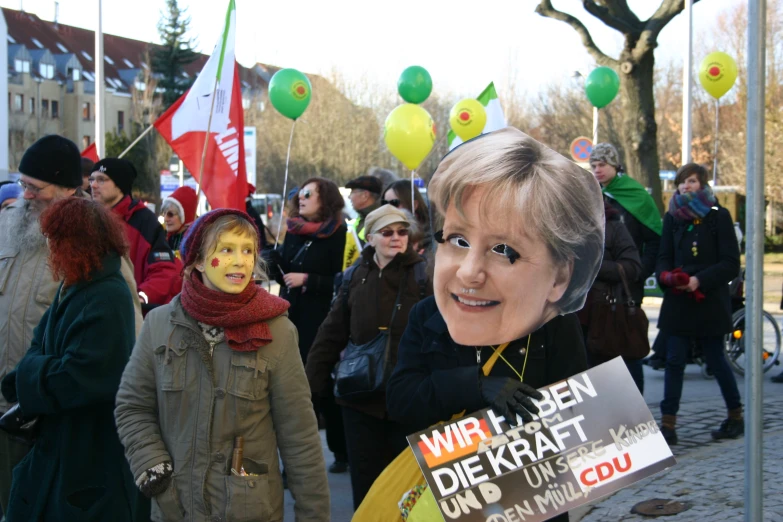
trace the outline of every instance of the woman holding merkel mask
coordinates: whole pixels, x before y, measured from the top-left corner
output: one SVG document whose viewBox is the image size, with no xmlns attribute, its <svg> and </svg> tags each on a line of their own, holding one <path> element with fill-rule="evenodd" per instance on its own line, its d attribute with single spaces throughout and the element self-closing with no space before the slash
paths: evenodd
<svg viewBox="0 0 783 522">
<path fill-rule="evenodd" d="M 579 321 L 573 313 L 581 308 L 600 265 L 604 238 L 603 202 L 600 187 L 591 174 L 516 129 L 506 128 L 465 143 L 444 158 L 430 182 L 429 195 L 443 225 L 434 227 L 437 244 L 434 273 L 434 296 L 414 305 L 398 351 L 398 361 L 387 388 L 387 406 L 391 418 L 419 430 L 461 414 L 491 407 L 515 425 L 517 414 L 529 421 L 538 410 L 531 400 L 543 398 L 536 390 L 588 369 Z M 566 514 L 553 520 L 567 520 Z"/>
</svg>

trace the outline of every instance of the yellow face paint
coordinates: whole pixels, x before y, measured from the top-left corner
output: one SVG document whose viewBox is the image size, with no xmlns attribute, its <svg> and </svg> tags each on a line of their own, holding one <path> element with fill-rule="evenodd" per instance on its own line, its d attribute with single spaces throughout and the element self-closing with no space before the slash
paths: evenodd
<svg viewBox="0 0 783 522">
<path fill-rule="evenodd" d="M 256 256 L 254 237 L 229 231 L 219 235 L 214 251 L 204 260 L 203 272 L 205 276 L 204 285 L 213 290 L 233 294 L 240 294 L 251 281 Z"/>
</svg>

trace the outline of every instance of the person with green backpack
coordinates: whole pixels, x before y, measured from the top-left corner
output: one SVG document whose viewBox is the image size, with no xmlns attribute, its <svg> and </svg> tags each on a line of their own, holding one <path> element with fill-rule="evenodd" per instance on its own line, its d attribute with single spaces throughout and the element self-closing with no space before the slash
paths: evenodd
<svg viewBox="0 0 783 522">
<path fill-rule="evenodd" d="M 590 158 L 590 166 L 593 174 L 602 187 L 602 191 L 610 205 L 620 213 L 620 218 L 628 230 L 640 254 L 642 265 L 642 271 L 636 280 L 628 284 L 635 304 L 640 305 L 644 296 L 644 284 L 646 279 L 652 275 L 655 270 L 662 230 L 662 220 L 661 215 L 654 201 L 643 185 L 626 174 L 619 160 L 617 149 L 610 143 L 600 143 L 593 146 Z M 642 362 L 637 361 L 627 365 L 639 389 L 643 390 L 644 382 Z"/>
</svg>

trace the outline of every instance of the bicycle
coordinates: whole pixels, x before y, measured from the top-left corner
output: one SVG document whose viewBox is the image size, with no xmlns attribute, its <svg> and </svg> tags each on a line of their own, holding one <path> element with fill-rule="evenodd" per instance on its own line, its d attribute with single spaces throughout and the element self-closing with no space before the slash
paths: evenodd
<svg viewBox="0 0 783 522">
<path fill-rule="evenodd" d="M 745 348 L 745 312 L 743 292 L 744 286 L 744 269 L 741 275 L 729 284 L 733 302 L 738 302 L 739 306 L 735 306 L 732 319 L 733 323 L 733 331 L 725 336 L 724 343 L 725 356 L 733 370 L 739 375 L 744 375 L 747 358 Z M 762 323 L 763 349 L 761 356 L 763 360 L 763 372 L 765 373 L 774 366 L 780 364 L 781 340 L 781 330 L 775 318 L 769 312 L 763 311 Z"/>
</svg>

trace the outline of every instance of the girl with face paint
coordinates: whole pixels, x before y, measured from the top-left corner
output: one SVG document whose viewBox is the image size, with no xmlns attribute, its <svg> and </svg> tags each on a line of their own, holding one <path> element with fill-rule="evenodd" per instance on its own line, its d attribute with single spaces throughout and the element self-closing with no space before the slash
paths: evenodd
<svg viewBox="0 0 783 522">
<path fill-rule="evenodd" d="M 203 215 L 190 228 L 182 243 L 185 279 L 181 295 L 148 315 L 125 372 L 117 398 L 116 422 L 137 485 L 152 501 L 153 520 L 201 520 L 222 512 L 230 520 L 249 512 L 282 513 L 284 498 L 278 453 L 286 468 L 298 515 L 307 520 L 329 521 L 329 500 L 325 466 L 308 384 L 298 349 L 296 329 L 287 316 L 289 302 L 271 295 L 254 281 L 266 278 L 259 264 L 258 231 L 249 216 L 237 210 L 221 209 Z M 245 439 L 240 470 L 231 464 L 236 436 Z M 204 501 L 192 503 L 187 500 L 196 497 Z"/>
</svg>

